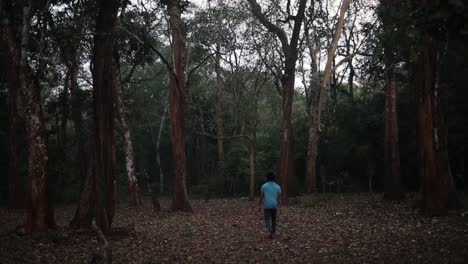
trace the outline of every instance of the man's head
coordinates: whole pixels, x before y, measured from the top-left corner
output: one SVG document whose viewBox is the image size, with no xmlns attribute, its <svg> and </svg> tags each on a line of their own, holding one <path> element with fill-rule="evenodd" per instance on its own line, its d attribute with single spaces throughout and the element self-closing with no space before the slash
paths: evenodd
<svg viewBox="0 0 468 264">
<path fill-rule="evenodd" d="M 271 172 L 268 172 L 266 175 L 267 182 L 268 181 L 274 181 L 275 177 L 275 174 Z"/>
</svg>

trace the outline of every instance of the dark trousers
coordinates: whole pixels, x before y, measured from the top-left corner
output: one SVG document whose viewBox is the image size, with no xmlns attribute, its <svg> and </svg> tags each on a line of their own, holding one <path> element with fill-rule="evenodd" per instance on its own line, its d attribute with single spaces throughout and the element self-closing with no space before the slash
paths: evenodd
<svg viewBox="0 0 468 264">
<path fill-rule="evenodd" d="M 265 225 L 268 231 L 272 234 L 274 234 L 276 230 L 276 223 L 277 209 L 264 209 L 264 215 Z"/>
</svg>

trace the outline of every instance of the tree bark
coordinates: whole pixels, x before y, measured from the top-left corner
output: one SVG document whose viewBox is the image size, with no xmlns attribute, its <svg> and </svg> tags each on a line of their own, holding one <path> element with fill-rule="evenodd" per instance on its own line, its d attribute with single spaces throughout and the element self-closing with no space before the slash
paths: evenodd
<svg viewBox="0 0 468 264">
<path fill-rule="evenodd" d="M 385 166 L 385 174 L 384 187 L 385 191 L 384 196 L 385 199 L 399 199 L 403 198 L 403 194 L 401 188 L 400 163 L 399 148 L 398 122 L 397 103 L 397 96 L 395 76 L 395 64 L 396 64 L 394 52 L 391 41 L 392 41 L 392 31 L 395 26 L 392 20 L 393 18 L 388 15 L 386 10 L 388 10 L 393 2 L 381 0 L 381 5 L 383 9 L 381 17 L 384 29 L 384 33 L 386 37 L 384 40 L 385 85 L 385 150 L 384 154 Z"/>
<path fill-rule="evenodd" d="M 276 35 L 280 41 L 282 46 L 282 50 L 285 58 L 284 69 L 284 73 L 281 77 L 282 93 L 283 100 L 282 103 L 283 114 L 281 127 L 282 131 L 281 136 L 279 169 L 280 183 L 282 190 L 282 195 L 283 199 L 287 198 L 288 190 L 288 181 L 293 171 L 293 154 L 292 135 L 291 118 L 295 79 L 296 67 L 295 67 L 298 56 L 298 44 L 302 23 L 304 19 L 305 11 L 307 0 L 300 0 L 297 15 L 293 17 L 294 23 L 292 34 L 289 42 L 285 31 L 269 21 L 262 11 L 260 6 L 256 0 L 248 0 L 253 14 L 268 31 Z"/>
<path fill-rule="evenodd" d="M 120 65 L 120 60 L 116 51 L 115 53 L 115 60 L 113 65 L 114 71 L 114 82 L 116 91 L 117 107 L 119 114 L 122 128 L 124 135 L 124 151 L 128 182 L 129 197 L 130 197 L 129 201 L 130 205 L 135 206 L 140 206 L 142 203 L 140 194 L 140 190 L 135 170 L 135 161 L 133 149 L 133 144 L 131 138 L 131 133 L 130 129 L 128 125 L 128 118 L 127 120 L 125 105 L 123 101 L 123 90 L 121 78 Z"/>
<path fill-rule="evenodd" d="M 30 183 L 29 190 L 30 194 L 27 202 L 26 221 L 25 228 L 28 233 L 39 231 L 45 231 L 54 225 L 53 220 L 48 213 L 49 212 L 47 194 L 47 166 L 48 158 L 47 143 L 44 130 L 44 125 L 39 84 L 35 78 L 31 78 L 32 72 L 28 64 L 27 57 L 27 50 L 30 12 L 31 4 L 27 2 L 23 9 L 23 25 L 21 29 L 21 49 L 18 51 L 15 33 L 10 16 L 14 13 L 7 11 L 11 11 L 11 3 L 6 1 L 0 1 L 1 22 L 0 27 L 2 46 L 6 47 L 5 52 L 5 65 L 10 65 L 18 84 L 26 120 L 26 129 L 28 140 L 29 151 L 28 158 L 28 175 Z"/>
<path fill-rule="evenodd" d="M 385 152 L 384 156 L 385 164 L 385 191 L 384 198 L 389 199 L 400 199 L 404 197 L 401 189 L 400 170 L 399 143 L 398 129 L 397 100 L 397 95 L 395 81 L 395 63 L 391 48 L 388 45 L 385 49 L 385 94 Z"/>
<path fill-rule="evenodd" d="M 255 192 L 256 158 L 256 133 L 258 122 L 258 93 L 255 99 L 254 114 L 253 126 L 252 129 L 251 137 L 249 141 L 249 162 L 250 168 L 249 189 L 249 198 L 250 200 L 254 200 Z"/>
<path fill-rule="evenodd" d="M 8 75 L 9 79 L 8 95 L 9 119 L 8 141 L 9 143 L 8 180 L 9 208 L 20 208 L 24 207 L 24 196 L 22 179 L 19 170 L 19 159 L 18 140 L 17 136 L 18 130 L 18 111 L 17 107 L 18 95 L 18 88 L 19 84 L 16 78 L 15 70 L 11 70 Z"/>
<path fill-rule="evenodd" d="M 72 116 L 74 128 L 74 131 L 78 146 L 77 158 L 79 161 L 79 174 L 82 184 L 84 185 L 85 180 L 87 173 L 87 161 L 86 154 L 85 137 L 83 129 L 83 115 L 82 104 L 81 91 L 78 84 L 78 56 L 77 51 L 78 47 L 76 46 L 70 50 L 69 59 L 67 63 L 68 72 L 70 77 L 70 89 L 72 109 Z"/>
<path fill-rule="evenodd" d="M 217 165 L 218 173 L 217 177 L 221 178 L 219 182 L 224 182 L 224 155 L 223 128 L 222 105 L 222 90 L 221 69 L 220 65 L 221 55 L 220 45 L 218 42 L 216 45 L 215 65 L 216 77 L 216 116 L 217 138 L 218 161 Z M 224 184 L 220 186 L 219 187 L 223 186 Z"/>
<path fill-rule="evenodd" d="M 306 183 L 307 193 L 312 193 L 317 191 L 317 170 L 316 166 L 317 162 L 318 147 L 320 134 L 319 129 L 320 126 L 318 118 L 318 112 L 317 114 L 318 109 L 317 104 L 311 104 L 308 117 L 309 123 L 309 130 L 307 158 L 306 175 Z"/>
<path fill-rule="evenodd" d="M 421 182 L 421 189 L 422 199 L 421 208 L 423 213 L 429 215 L 439 215 L 447 213 L 449 204 L 450 176 L 446 143 L 446 130 L 443 116 L 440 108 L 440 104 L 435 95 L 438 91 L 436 73 L 438 58 L 434 39 L 428 35 L 424 35 L 417 52 L 413 70 L 414 85 L 416 90 L 417 118 L 418 148 L 419 171 Z"/>
<path fill-rule="evenodd" d="M 93 153 L 95 161 L 93 167 L 94 189 L 94 216 L 99 227 L 106 234 L 110 231 L 115 209 L 115 153 L 114 130 L 114 104 L 113 99 L 115 95 L 115 88 L 113 68 L 113 55 L 114 45 L 113 30 L 115 25 L 119 4 L 119 0 L 101 0 L 99 3 L 99 8 L 94 39 L 94 45 L 92 57 L 93 91 L 94 129 L 94 138 Z"/>
<path fill-rule="evenodd" d="M 87 169 L 83 178 L 82 179 L 82 183 L 79 202 L 73 218 L 70 224 L 71 227 L 76 229 L 81 228 L 91 228 L 92 221 L 94 216 L 94 209 L 92 204 L 95 199 L 94 196 L 94 182 L 93 171 L 94 163 L 93 152 L 90 157 L 89 162 L 86 167 Z"/>
<path fill-rule="evenodd" d="M 249 187 L 249 200 L 253 201 L 254 200 L 255 192 L 255 180 L 256 160 L 256 143 L 254 138 L 252 138 L 249 145 L 249 162 L 250 168 Z M 255 137 L 255 131 L 252 136 Z"/>
<path fill-rule="evenodd" d="M 76 157 L 79 162 L 79 168 L 78 173 L 81 181 L 80 196 L 77 209 L 73 218 L 70 224 L 73 228 L 80 228 L 78 227 L 90 228 L 92 219 L 91 197 L 92 193 L 92 176 L 91 165 L 88 163 L 86 151 L 86 141 L 83 128 L 83 116 L 81 92 L 78 83 L 78 67 L 79 63 L 78 58 L 78 45 L 70 45 L 70 44 L 62 48 L 64 55 L 69 78 L 69 85 L 71 97 L 71 113 L 78 150 L 76 154 Z"/>
<path fill-rule="evenodd" d="M 159 194 L 162 195 L 164 190 L 164 178 L 163 171 L 161 166 L 160 153 L 160 144 L 165 121 L 168 108 L 168 101 L 166 98 L 165 102 L 163 115 L 161 119 L 160 126 L 159 126 L 157 139 L 156 146 L 156 152 L 157 150 L 156 157 L 159 170 Z"/>
<path fill-rule="evenodd" d="M 174 192 L 171 206 L 172 210 L 193 211 L 189 202 L 186 187 L 187 174 L 185 137 L 184 132 L 185 126 L 184 103 L 184 94 L 183 89 L 185 65 L 184 63 L 185 43 L 185 38 L 184 25 L 181 16 L 180 0 L 167 0 L 167 10 L 169 17 L 169 21 L 172 39 L 172 71 L 170 75 L 170 114 L 171 136 L 174 176 Z"/>
<path fill-rule="evenodd" d="M 349 7 L 349 0 L 344 0 L 340 8 L 340 12 L 335 30 L 334 37 L 329 47 L 327 60 L 321 82 L 318 73 L 316 55 L 317 51 L 311 44 L 309 39 L 308 42 L 309 50 L 312 58 L 311 65 L 311 76 L 309 92 L 309 98 L 307 98 L 309 121 L 309 138 L 307 154 L 306 183 L 307 181 L 307 192 L 311 193 L 317 191 L 317 186 L 316 165 L 318 145 L 320 141 L 320 135 L 321 113 L 326 103 L 327 91 L 333 70 L 332 65 L 334 60 L 335 54 L 341 34 L 343 28 L 345 15 Z"/>
</svg>

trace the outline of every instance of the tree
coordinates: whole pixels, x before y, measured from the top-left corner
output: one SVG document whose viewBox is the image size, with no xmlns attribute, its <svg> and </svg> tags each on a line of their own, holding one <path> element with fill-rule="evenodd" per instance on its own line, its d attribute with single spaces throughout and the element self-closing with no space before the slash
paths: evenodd
<svg viewBox="0 0 468 264">
<path fill-rule="evenodd" d="M 94 195 L 95 201 L 94 216 L 98 225 L 105 234 L 110 231 L 115 208 L 115 153 L 114 130 L 114 110 L 113 99 L 115 95 L 115 87 L 113 66 L 114 46 L 113 30 L 115 26 L 119 2 L 118 0 L 102 0 L 98 3 L 99 9 L 96 21 L 92 59 L 94 124 L 94 135 L 93 158 L 95 161 L 93 165 Z"/>
<path fill-rule="evenodd" d="M 173 167 L 174 171 L 174 193 L 171 208 L 174 210 L 192 211 L 188 198 L 186 186 L 187 176 L 186 150 L 184 130 L 185 126 L 184 103 L 185 103 L 183 87 L 185 71 L 185 63 L 184 59 L 185 51 L 185 39 L 184 24 L 181 17 L 183 6 L 181 0 L 168 0 L 164 2 L 167 6 L 167 12 L 169 16 L 169 22 L 172 39 L 172 64 L 170 78 L 170 94 L 169 105 L 171 131 L 172 154 L 174 163 Z"/>
<path fill-rule="evenodd" d="M 293 21 L 294 25 L 289 43 L 287 33 L 280 27 L 272 23 L 262 11 L 260 6 L 256 0 L 248 0 L 253 14 L 269 32 L 275 34 L 281 43 L 284 60 L 284 66 L 283 73 L 281 77 L 282 95 L 283 99 L 282 110 L 283 108 L 282 128 L 279 171 L 283 198 L 287 197 L 288 190 L 287 187 L 289 177 L 292 172 L 293 160 L 293 149 L 291 120 L 292 104 L 293 100 L 296 66 L 298 55 L 298 46 L 302 23 L 304 19 L 306 4 L 307 0 L 300 0 L 298 9 L 296 15 L 290 15 L 290 1 L 288 1 L 287 11 L 288 15 L 285 22 Z"/>
<path fill-rule="evenodd" d="M 333 38 L 328 49 L 328 53 L 325 67 L 320 80 L 317 64 L 318 66 L 317 54 L 319 51 L 317 45 L 314 44 L 316 40 L 311 39 L 308 28 L 306 28 L 306 40 L 311 58 L 311 74 L 309 87 L 305 87 L 309 121 L 307 159 L 307 167 L 306 172 L 307 192 L 315 192 L 317 188 L 316 166 L 317 152 L 320 135 L 321 114 L 326 102 L 327 94 L 326 92 L 329 86 L 332 73 L 344 60 L 333 66 L 336 51 L 343 27 L 346 13 L 349 7 L 350 1 L 348 0 L 344 0 L 339 11 L 339 15 L 335 29 Z"/>
<path fill-rule="evenodd" d="M 134 206 L 138 206 L 142 204 L 140 194 L 140 190 L 137 177 L 136 176 L 135 166 L 135 162 L 131 132 L 128 124 L 126 108 L 123 99 L 123 86 L 121 78 L 120 65 L 120 59 L 117 51 L 115 51 L 113 68 L 114 74 L 114 82 L 116 91 L 117 107 L 120 118 L 122 128 L 124 135 L 124 151 L 128 182 L 128 187 L 130 198 L 129 203 Z"/>
<path fill-rule="evenodd" d="M 119 4 L 119 0 L 102 0 L 98 2 L 98 11 L 96 20 L 92 58 L 93 94 L 93 106 L 94 120 L 93 141 L 86 179 L 83 186 L 78 207 L 74 218 L 71 225 L 75 227 L 85 227 L 90 228 L 93 219 L 95 219 L 97 225 L 105 234 L 110 232 L 115 209 L 115 153 L 114 130 L 114 108 L 115 84 L 113 64 L 114 48 L 114 42 L 113 31 L 115 26 Z"/>
<path fill-rule="evenodd" d="M 441 58 L 444 54 L 444 47 L 446 40 L 446 23 L 443 17 L 430 16 L 445 6 L 425 0 L 417 4 L 413 3 L 413 7 L 418 11 L 416 21 L 422 22 L 415 27 L 417 34 L 414 45 L 415 58 L 412 64 L 412 71 L 414 86 L 416 93 L 418 149 L 419 175 L 420 175 L 422 200 L 421 206 L 422 212 L 428 215 L 438 215 L 445 214 L 450 207 L 456 206 L 459 202 L 456 196 L 450 168 L 445 110 L 446 109 L 447 87 L 440 84 Z"/>
<path fill-rule="evenodd" d="M 24 206 L 24 201 L 21 176 L 19 170 L 19 150 L 17 134 L 18 132 L 18 88 L 19 84 L 14 70 L 10 70 L 8 74 L 9 78 L 8 95 L 9 123 L 8 138 L 9 143 L 8 178 L 8 183 L 9 205 L 12 208 L 19 208 Z M 6 50 L 6 48 L 1 47 Z"/>
<path fill-rule="evenodd" d="M 10 1 L 0 0 L 1 20 L 1 26 L 0 26 L 2 46 L 6 48 L 6 55 L 4 61 L 5 65 L 10 65 L 17 82 L 13 82 L 9 85 L 18 85 L 22 103 L 25 112 L 29 151 L 28 158 L 28 166 L 29 194 L 27 202 L 26 221 L 25 228 L 27 232 L 45 231 L 54 225 L 53 215 L 49 214 L 51 208 L 47 198 L 47 164 L 48 158 L 47 143 L 45 135 L 43 114 L 42 111 L 42 103 L 39 84 L 29 64 L 27 52 L 32 3 L 26 2 L 22 7 L 23 14 L 22 21 L 23 21 L 19 36 L 17 37 L 14 14 L 12 3 Z M 20 43 L 16 43 L 19 38 Z"/>
<path fill-rule="evenodd" d="M 396 26 L 394 22 L 395 17 L 391 15 L 396 11 L 392 7 L 395 3 L 395 1 L 391 1 L 381 0 L 381 16 L 384 34 L 383 41 L 384 50 L 385 78 L 385 153 L 384 157 L 385 161 L 385 178 L 384 183 L 385 191 L 384 198 L 391 199 L 400 199 L 403 197 L 401 189 L 400 170 L 400 166 L 398 126 L 397 103 L 397 95 L 395 75 L 396 60 L 395 55 L 395 51 L 393 48 L 394 42 L 393 40 L 395 36 L 393 32 Z"/>
</svg>

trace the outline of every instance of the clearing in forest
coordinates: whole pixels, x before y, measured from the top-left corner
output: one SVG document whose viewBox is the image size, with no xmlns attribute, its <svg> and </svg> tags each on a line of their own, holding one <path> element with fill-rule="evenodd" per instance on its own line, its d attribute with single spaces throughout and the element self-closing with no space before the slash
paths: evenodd
<svg viewBox="0 0 468 264">
<path fill-rule="evenodd" d="M 244 199 L 219 199 L 207 201 L 199 200 L 192 201 L 195 213 L 152 212 L 148 202 L 140 209 L 118 206 L 113 225 L 113 233 L 107 237 L 112 251 L 113 263 L 468 263 L 468 222 L 458 210 L 447 216 L 432 218 L 422 216 L 410 206 L 410 201 L 396 202 L 383 201 L 380 195 L 336 194 L 325 194 L 290 199 L 279 215 L 277 238 L 270 240 L 264 229 L 257 202 L 251 202 Z M 72 217 L 74 206 L 56 209 L 57 223 L 63 227 L 46 235 L 20 236 L 11 231 L 24 216 L 22 211 L 10 211 L 0 208 L 0 226 L 1 230 L 0 245 L 0 263 L 88 263 L 93 253 L 99 252 L 101 244 L 92 231 L 82 230 L 73 231 L 65 227 Z M 163 207 L 168 208 L 170 201 L 162 201 Z"/>
</svg>

